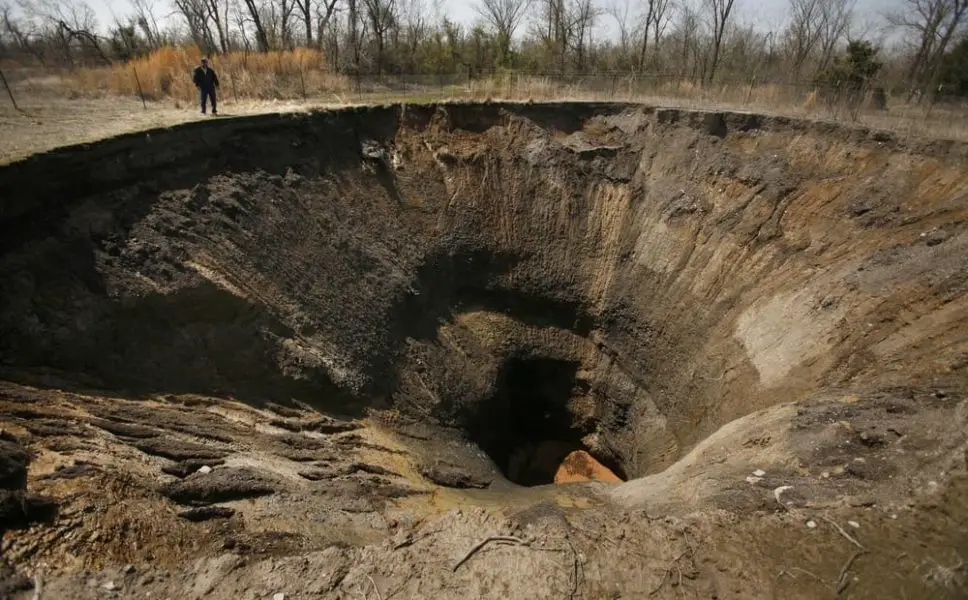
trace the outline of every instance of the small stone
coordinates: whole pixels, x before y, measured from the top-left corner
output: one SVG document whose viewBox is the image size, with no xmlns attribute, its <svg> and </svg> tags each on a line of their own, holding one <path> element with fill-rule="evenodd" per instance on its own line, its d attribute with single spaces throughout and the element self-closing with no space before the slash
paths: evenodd
<svg viewBox="0 0 968 600">
<path fill-rule="evenodd" d="M 762 477 L 766 475 L 766 472 L 760 469 L 756 469 L 753 473 L 754 476 L 762 478 Z"/>
<path fill-rule="evenodd" d="M 126 564 L 122 569 L 122 573 L 128 575 L 126 574 L 131 574 L 135 572 L 136 570 L 135 566 L 132 564 Z"/>
<path fill-rule="evenodd" d="M 890 518 L 894 520 L 896 520 L 898 518 L 897 514 L 892 514 Z"/>
<path fill-rule="evenodd" d="M 281 592 L 274 594 L 272 600 L 285 600 L 285 594 Z"/>
<path fill-rule="evenodd" d="M 102 586 L 105 590 L 109 591 L 113 591 L 118 590 L 120 586 L 119 586 L 112 581 L 108 581 Z"/>
<path fill-rule="evenodd" d="M 817 523 L 816 522 L 812 520 L 807 520 L 806 525 L 809 529 L 813 529 L 817 527 Z"/>
<path fill-rule="evenodd" d="M 860 527 L 860 526 L 859 522 L 855 521 L 847 521 L 847 524 L 852 527 L 856 529 Z"/>
<path fill-rule="evenodd" d="M 207 465 L 203 465 L 203 466 L 199 468 L 197 472 L 201 474 L 207 474 L 211 472 L 213 468 Z"/>
<path fill-rule="evenodd" d="M 830 477 L 830 473 L 826 471 L 825 471 L 821 473 L 821 477 L 826 479 Z"/>
<path fill-rule="evenodd" d="M 750 476 L 748 476 L 745 478 L 747 482 L 751 484 L 755 484 L 761 481 L 762 481 L 762 477 Z"/>
</svg>

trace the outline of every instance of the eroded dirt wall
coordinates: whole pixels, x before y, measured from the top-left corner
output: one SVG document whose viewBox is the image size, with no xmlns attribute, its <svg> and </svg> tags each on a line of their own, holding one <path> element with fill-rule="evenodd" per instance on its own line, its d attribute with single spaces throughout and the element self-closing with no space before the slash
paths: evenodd
<svg viewBox="0 0 968 600">
<path fill-rule="evenodd" d="M 660 470 L 728 420 L 824 388 L 964 384 L 968 238 L 963 145 L 911 145 L 882 134 L 772 118 L 596 104 L 486 105 L 371 108 L 193 124 L 54 152 L 0 169 L 2 247 L 0 317 L 4 376 L 15 380 L 137 392 L 200 392 L 232 395 L 255 404 L 294 398 L 343 413 L 390 405 L 419 418 L 466 427 L 486 411 L 507 360 L 540 358 L 577 365 L 568 410 L 594 454 L 634 476 Z"/>
</svg>

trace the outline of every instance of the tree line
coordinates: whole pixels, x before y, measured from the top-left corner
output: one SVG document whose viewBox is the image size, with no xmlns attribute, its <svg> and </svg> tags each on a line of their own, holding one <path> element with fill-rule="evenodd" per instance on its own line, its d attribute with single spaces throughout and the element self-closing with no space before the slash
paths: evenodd
<svg viewBox="0 0 968 600">
<path fill-rule="evenodd" d="M 0 58 L 33 60 L 45 66 L 67 68 L 130 59 L 167 45 L 194 44 L 208 54 L 313 48 L 322 52 L 332 71 L 353 74 L 466 73 L 471 76 L 507 71 L 565 75 L 612 72 L 671 77 L 704 85 L 720 80 L 751 80 L 786 82 L 833 82 L 858 76 L 929 93 L 968 89 L 966 25 L 968 0 L 904 0 L 897 9 L 879 14 L 885 27 L 877 31 L 862 27 L 853 0 L 787 0 L 786 22 L 773 27 L 741 18 L 741 0 L 470 0 L 476 17 L 470 25 L 453 20 L 439 0 L 128 0 L 128 8 L 105 27 L 99 27 L 95 13 L 83 0 L 0 0 Z M 853 65 L 862 57 L 860 71 L 844 72 L 845 64 Z"/>
</svg>

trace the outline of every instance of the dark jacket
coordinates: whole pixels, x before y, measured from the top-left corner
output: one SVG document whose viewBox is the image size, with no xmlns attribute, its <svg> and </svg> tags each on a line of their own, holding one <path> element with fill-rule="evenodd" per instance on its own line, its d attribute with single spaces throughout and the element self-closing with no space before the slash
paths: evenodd
<svg viewBox="0 0 968 600">
<path fill-rule="evenodd" d="M 212 90 L 219 87 L 219 81 L 217 75 L 214 70 L 210 67 L 204 71 L 200 65 L 194 70 L 193 81 L 197 88 L 208 90 Z"/>
</svg>

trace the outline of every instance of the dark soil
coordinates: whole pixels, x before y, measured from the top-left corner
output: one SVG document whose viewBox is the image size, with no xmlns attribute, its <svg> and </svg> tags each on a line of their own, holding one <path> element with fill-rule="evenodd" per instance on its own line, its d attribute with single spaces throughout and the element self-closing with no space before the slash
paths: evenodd
<svg viewBox="0 0 968 600">
<path fill-rule="evenodd" d="M 166 485 L 159 489 L 161 493 L 179 504 L 194 505 L 209 504 L 239 499 L 257 497 L 274 493 L 280 487 L 279 482 L 251 469 L 239 468 L 219 467 L 206 474 L 197 473 L 190 475 L 183 479 Z"/>
<path fill-rule="evenodd" d="M 42 565 L 51 572 L 49 598 L 95 599 L 111 581 L 121 596 L 232 599 L 252 597 L 550 598 L 683 597 L 963 597 L 968 510 L 963 501 L 968 420 L 968 148 L 790 119 L 613 104 L 392 106 L 220 120 L 54 151 L 0 168 L 0 479 L 3 490 L 3 558 L 20 571 Z M 581 449 L 628 482 L 551 486 L 563 457 Z M 851 564 L 854 537 L 868 552 Z M 138 562 L 138 580 L 118 569 Z"/>
</svg>

